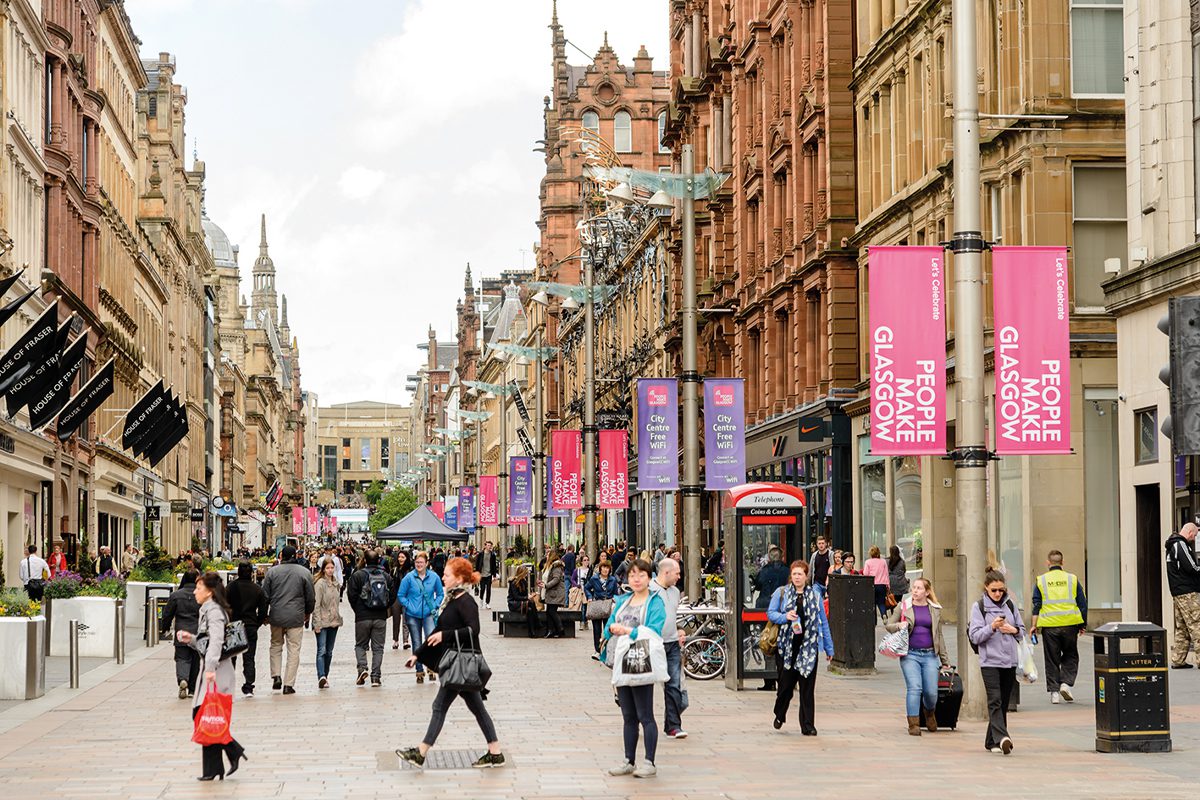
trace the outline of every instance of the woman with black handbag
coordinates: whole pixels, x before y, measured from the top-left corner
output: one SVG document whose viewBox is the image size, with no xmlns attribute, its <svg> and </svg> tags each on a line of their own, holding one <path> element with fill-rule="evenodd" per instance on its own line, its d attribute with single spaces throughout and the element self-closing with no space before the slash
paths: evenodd
<svg viewBox="0 0 1200 800">
<path fill-rule="evenodd" d="M 612 609 L 613 599 L 618 593 L 617 579 L 611 575 L 613 565 L 605 558 L 600 563 L 595 573 L 584 583 L 584 590 L 588 601 L 586 615 L 587 619 L 591 621 L 594 641 L 594 651 L 593 660 L 599 660 L 600 646 L 603 628 Z"/>
<path fill-rule="evenodd" d="M 422 767 L 428 752 L 435 742 L 444 724 L 447 711 L 455 699 L 461 696 L 476 719 L 486 739 L 488 751 L 472 764 L 476 768 L 502 767 L 505 762 L 492 719 L 484 706 L 484 684 L 489 673 L 483 674 L 479 688 L 464 688 L 448 678 L 456 672 L 444 659 L 451 654 L 475 656 L 482 663 L 479 641 L 480 627 L 478 605 L 467 589 L 478 583 L 481 578 L 467 559 L 459 557 L 448 560 L 443 576 L 446 595 L 434 630 L 409 657 L 406 665 L 411 668 L 418 660 L 425 664 L 436 665 L 444 677 L 432 707 L 433 712 L 424 738 L 417 747 L 395 750 L 400 759 Z"/>
<path fill-rule="evenodd" d="M 193 711 L 193 718 L 198 713 L 210 688 L 222 694 L 232 695 L 237 674 L 231 657 L 237 653 L 225 645 L 231 611 L 227 599 L 223 580 L 215 572 L 207 572 L 197 580 L 194 592 L 196 601 L 200 606 L 198 630 L 195 635 L 186 631 L 177 631 L 176 637 L 180 643 L 193 645 L 200 653 L 203 664 L 203 676 L 196 689 Z M 247 758 L 245 750 L 234 738 L 226 745 L 203 745 L 202 754 L 203 774 L 197 779 L 201 781 L 221 780 L 237 771 L 240 761 Z M 221 755 L 223 751 L 230 761 L 230 769 L 226 773 Z M 241 643 L 241 651 L 245 650 L 244 634 Z"/>
</svg>

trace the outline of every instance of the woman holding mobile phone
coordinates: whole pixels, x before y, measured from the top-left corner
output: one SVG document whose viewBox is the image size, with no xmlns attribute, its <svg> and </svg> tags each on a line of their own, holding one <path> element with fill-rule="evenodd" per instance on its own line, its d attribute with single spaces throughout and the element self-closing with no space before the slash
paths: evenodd
<svg viewBox="0 0 1200 800">
<path fill-rule="evenodd" d="M 988 704 L 989 724 L 985 738 L 985 748 L 992 752 L 1007 755 L 1015 748 L 1007 730 L 1007 710 L 1016 678 L 1016 668 L 1019 662 L 1019 643 L 1025 634 L 1025 627 L 1015 602 L 1008 596 L 1005 575 L 993 570 L 985 575 L 983 597 L 972 606 L 969 628 L 969 637 L 972 644 L 977 647 Z"/>
</svg>

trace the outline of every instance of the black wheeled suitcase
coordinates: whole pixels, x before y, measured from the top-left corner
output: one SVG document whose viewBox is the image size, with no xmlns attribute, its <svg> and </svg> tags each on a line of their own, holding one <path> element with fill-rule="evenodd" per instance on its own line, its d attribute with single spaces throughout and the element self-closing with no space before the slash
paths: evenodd
<svg viewBox="0 0 1200 800">
<path fill-rule="evenodd" d="M 939 728 L 956 729 L 964 692 L 961 676 L 955 671 L 940 673 L 938 681 L 938 698 L 935 711 L 935 716 Z"/>
</svg>

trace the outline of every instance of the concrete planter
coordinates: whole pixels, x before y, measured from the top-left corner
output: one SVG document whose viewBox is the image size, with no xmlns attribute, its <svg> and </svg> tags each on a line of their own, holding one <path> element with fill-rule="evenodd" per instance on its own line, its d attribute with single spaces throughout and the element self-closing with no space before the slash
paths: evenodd
<svg viewBox="0 0 1200 800">
<path fill-rule="evenodd" d="M 50 656 L 69 656 L 70 651 L 69 634 L 69 622 L 74 618 L 88 627 L 79 634 L 79 656 L 91 658 L 115 658 L 116 599 L 107 597 L 76 597 L 72 598 L 55 599 L 51 602 L 50 623 Z"/>
<path fill-rule="evenodd" d="M 47 622 L 44 616 L 32 617 L 0 617 L 0 700 L 28 700 L 40 697 L 45 693 L 45 642 Z"/>
<path fill-rule="evenodd" d="M 145 605 L 148 594 L 159 596 L 173 592 L 176 586 L 167 582 L 130 582 L 126 583 L 127 593 L 125 612 L 125 627 L 134 628 L 140 631 L 144 629 Z"/>
</svg>

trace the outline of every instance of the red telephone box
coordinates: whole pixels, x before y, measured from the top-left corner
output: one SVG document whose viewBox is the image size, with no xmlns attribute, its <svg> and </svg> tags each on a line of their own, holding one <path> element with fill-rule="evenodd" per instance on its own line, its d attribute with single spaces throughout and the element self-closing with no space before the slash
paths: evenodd
<svg viewBox="0 0 1200 800">
<path fill-rule="evenodd" d="M 733 488 L 726 493 L 722 515 L 722 531 L 725 547 L 726 608 L 731 625 L 727 631 L 727 661 L 725 680 L 727 688 L 741 689 L 746 680 L 776 678 L 776 665 L 758 649 L 758 639 L 767 620 L 766 611 L 775 588 L 787 582 L 790 561 L 803 556 L 800 529 L 805 501 L 804 491 L 796 486 L 779 483 L 752 483 Z"/>
</svg>

